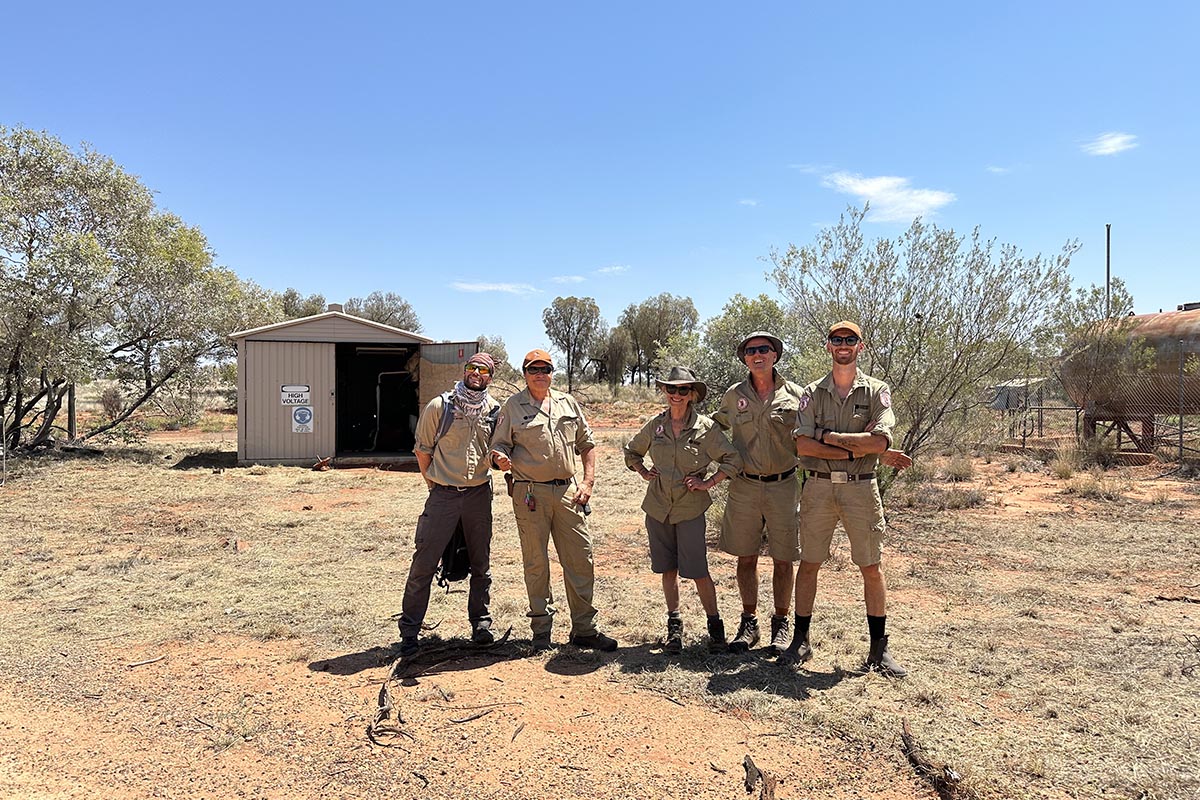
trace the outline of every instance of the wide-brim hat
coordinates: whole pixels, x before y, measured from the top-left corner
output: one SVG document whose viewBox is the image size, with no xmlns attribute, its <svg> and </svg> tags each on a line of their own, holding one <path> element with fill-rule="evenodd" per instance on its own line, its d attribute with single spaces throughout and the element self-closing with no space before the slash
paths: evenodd
<svg viewBox="0 0 1200 800">
<path fill-rule="evenodd" d="M 696 402 L 703 401 L 707 394 L 707 385 L 695 375 L 694 371 L 684 366 L 672 366 L 666 378 L 655 379 L 658 385 L 690 385 L 696 395 Z"/>
<path fill-rule="evenodd" d="M 766 331 L 755 331 L 744 338 L 737 348 L 737 356 L 739 360 L 743 360 L 747 343 L 754 338 L 765 338 L 771 343 L 777 355 L 777 361 L 782 358 L 784 351 L 783 343 L 780 338 Z"/>
</svg>

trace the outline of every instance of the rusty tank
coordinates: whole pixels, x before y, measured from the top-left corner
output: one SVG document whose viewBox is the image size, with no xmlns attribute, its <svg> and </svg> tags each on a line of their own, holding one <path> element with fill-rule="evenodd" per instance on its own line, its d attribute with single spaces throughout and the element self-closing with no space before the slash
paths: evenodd
<svg viewBox="0 0 1200 800">
<path fill-rule="evenodd" d="M 1153 443 L 1155 417 L 1200 414 L 1200 309 L 1189 303 L 1184 310 L 1132 316 L 1121 321 L 1122 333 L 1128 336 L 1131 346 L 1140 345 L 1148 349 L 1143 367 L 1133 372 L 1097 369 L 1086 350 L 1066 355 L 1060 365 L 1060 376 L 1063 387 L 1074 404 L 1084 411 L 1086 428 L 1093 432 L 1097 421 L 1117 423 L 1135 439 L 1146 439 L 1137 449 L 1149 449 Z M 1133 422 L 1141 423 L 1142 435 L 1137 437 L 1129 426 Z"/>
</svg>

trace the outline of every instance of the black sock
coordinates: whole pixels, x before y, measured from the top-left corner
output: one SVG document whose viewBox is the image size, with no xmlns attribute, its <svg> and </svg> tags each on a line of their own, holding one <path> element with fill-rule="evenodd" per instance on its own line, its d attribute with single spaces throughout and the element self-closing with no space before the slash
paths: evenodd
<svg viewBox="0 0 1200 800">
<path fill-rule="evenodd" d="M 795 615 L 794 637 L 799 637 L 800 641 L 807 639 L 812 619 L 812 615 L 805 616 Z"/>
<path fill-rule="evenodd" d="M 721 621 L 720 613 L 707 616 L 707 620 L 709 624 Z"/>
<path fill-rule="evenodd" d="M 877 640 L 885 637 L 886 623 L 886 615 L 878 616 L 867 615 L 867 619 L 871 640 Z"/>
</svg>

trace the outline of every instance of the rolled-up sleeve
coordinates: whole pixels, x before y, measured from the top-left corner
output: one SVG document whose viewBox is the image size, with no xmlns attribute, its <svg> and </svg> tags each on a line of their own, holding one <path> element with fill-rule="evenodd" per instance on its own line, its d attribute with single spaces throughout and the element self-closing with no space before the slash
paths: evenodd
<svg viewBox="0 0 1200 800">
<path fill-rule="evenodd" d="M 595 447 L 595 443 L 593 434 L 582 409 L 578 402 L 574 398 L 570 398 L 579 420 L 575 437 L 575 452 L 581 456 Z"/>
<path fill-rule="evenodd" d="M 742 471 L 742 460 L 738 452 L 719 425 L 714 425 L 708 432 L 706 439 L 706 455 L 717 464 L 717 471 L 723 472 L 730 478 L 736 477 Z"/>
<path fill-rule="evenodd" d="M 813 392 L 812 388 L 805 388 L 799 400 L 796 426 L 792 432 L 793 439 L 802 437 L 814 438 L 816 430 Z"/>
<path fill-rule="evenodd" d="M 893 443 L 893 429 L 896 423 L 895 415 L 891 405 L 891 395 L 889 386 L 883 384 L 872 396 L 872 411 L 873 425 L 867 430 L 871 433 L 884 436 L 887 440 L 889 448 Z"/>
<path fill-rule="evenodd" d="M 623 451 L 625 463 L 628 468 L 636 471 L 639 466 L 645 467 L 645 456 L 649 449 L 651 438 L 651 428 L 655 417 L 651 421 L 647 422 L 639 432 L 624 446 Z"/>
<path fill-rule="evenodd" d="M 430 401 L 422 411 L 419 417 L 415 433 L 415 450 L 427 454 L 432 454 L 435 442 L 436 434 L 441 421 L 441 414 L 444 400 L 440 395 Z"/>
<path fill-rule="evenodd" d="M 512 420 L 514 408 L 513 398 L 509 398 L 501 409 L 494 434 L 491 443 L 491 449 L 511 458 L 513 445 L 512 430 Z"/>
</svg>

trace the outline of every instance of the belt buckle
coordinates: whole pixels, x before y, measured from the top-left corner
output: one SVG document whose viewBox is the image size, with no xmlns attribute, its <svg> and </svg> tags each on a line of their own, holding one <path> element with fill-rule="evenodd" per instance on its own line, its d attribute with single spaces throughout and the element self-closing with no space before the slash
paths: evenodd
<svg viewBox="0 0 1200 800">
<path fill-rule="evenodd" d="M 830 473 L 830 479 L 832 484 L 844 484 L 848 483 L 848 473 L 845 471 L 835 471 Z"/>
</svg>

